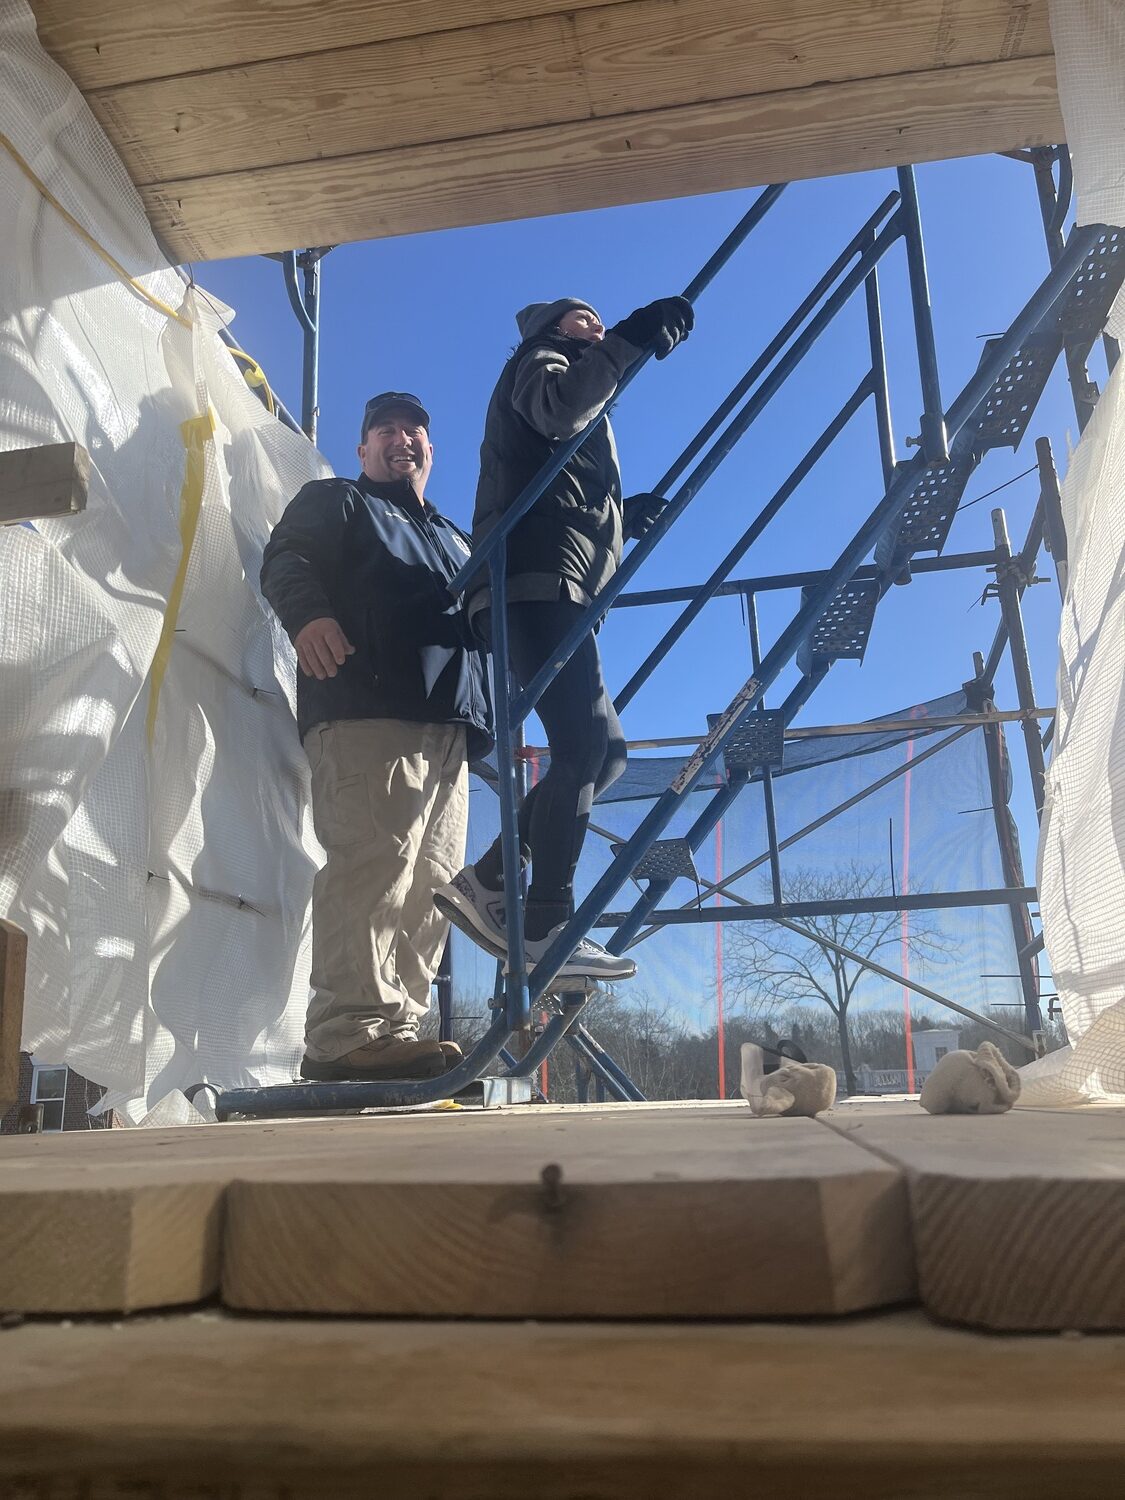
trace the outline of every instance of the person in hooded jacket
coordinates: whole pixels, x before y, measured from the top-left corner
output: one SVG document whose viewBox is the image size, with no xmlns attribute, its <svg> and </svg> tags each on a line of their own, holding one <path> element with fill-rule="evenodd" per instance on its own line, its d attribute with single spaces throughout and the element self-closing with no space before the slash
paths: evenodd
<svg viewBox="0 0 1125 1500">
<path fill-rule="evenodd" d="M 505 365 L 491 398 L 486 418 L 472 534 L 474 545 L 496 524 L 556 450 L 605 411 L 629 368 L 649 350 L 662 360 L 694 327 L 693 307 L 682 297 L 663 298 L 637 310 L 608 330 L 589 302 L 569 297 L 525 307 L 516 317 L 521 340 Z M 552 481 L 507 539 L 507 595 L 511 671 L 525 688 L 618 568 L 624 541 L 643 537 L 656 521 L 665 500 L 649 493 L 624 498 L 613 432 L 608 419 L 600 424 Z M 574 910 L 573 881 L 595 799 L 621 775 L 627 762 L 624 735 L 605 685 L 597 643 L 591 633 L 537 701 L 550 752 L 549 770 L 520 806 L 521 858 L 532 870 L 524 915 L 527 964 L 532 969 Z M 500 840 L 435 894 L 435 903 L 455 924 L 496 957 L 507 956 Z M 565 978 L 619 980 L 635 975 L 635 964 L 584 938 L 558 973 Z M 491 590 L 473 583 L 466 606 L 480 638 L 491 641 Z"/>
</svg>

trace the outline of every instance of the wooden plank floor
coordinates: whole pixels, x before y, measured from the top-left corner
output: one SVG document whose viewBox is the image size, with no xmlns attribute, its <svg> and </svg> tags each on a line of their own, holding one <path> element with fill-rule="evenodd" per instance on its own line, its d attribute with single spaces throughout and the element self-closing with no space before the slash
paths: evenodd
<svg viewBox="0 0 1125 1500">
<path fill-rule="evenodd" d="M 493 1316 L 766 1315 L 841 1312 L 904 1300 L 914 1292 L 905 1193 L 898 1171 L 810 1121 L 756 1121 L 739 1105 L 692 1109 L 617 1106 L 238 1125 L 61 1137 L 12 1137 L 0 1142 L 0 1308 L 47 1312 L 112 1311 L 196 1301 L 220 1289 L 233 1306 L 273 1310 Z M 542 1169 L 555 1164 L 563 1174 L 557 1195 L 543 1188 Z"/>
<path fill-rule="evenodd" d="M 220 1293 L 229 1306 L 258 1311 L 488 1317 L 756 1317 L 844 1313 L 918 1298 L 938 1317 L 998 1328 L 1125 1328 L 1125 1113 L 1110 1110 L 1026 1111 L 985 1118 L 930 1118 L 914 1103 L 847 1104 L 819 1120 L 756 1120 L 742 1104 L 568 1106 L 0 1139 L 0 1311 L 106 1312 L 195 1303 Z"/>
<path fill-rule="evenodd" d="M 31 1324 L 0 1334 L 0 1497 L 42 1500 L 326 1500 L 416 1496 L 432 1500 L 711 1500 L 720 1495 L 782 1495 L 807 1500 L 1107 1500 L 1120 1493 L 1125 1451 L 1125 1338 L 1001 1337 L 942 1330 L 916 1312 L 812 1323 L 674 1325 L 395 1322 L 254 1318 L 202 1313 L 87 1325 Z"/>
</svg>

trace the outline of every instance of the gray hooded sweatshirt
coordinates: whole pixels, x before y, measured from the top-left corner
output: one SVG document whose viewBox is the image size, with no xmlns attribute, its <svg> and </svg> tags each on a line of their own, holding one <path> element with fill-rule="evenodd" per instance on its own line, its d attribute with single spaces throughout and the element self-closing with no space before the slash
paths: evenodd
<svg viewBox="0 0 1125 1500">
<path fill-rule="evenodd" d="M 493 392 L 486 417 L 472 534 L 476 545 L 532 480 L 559 443 L 572 437 L 609 406 L 624 373 L 643 351 L 610 331 L 599 344 L 559 335 L 556 324 L 568 309 L 591 307 L 581 299 L 563 298 L 551 303 L 532 304 L 516 316 L 522 341 L 509 359 Z M 612 430 L 606 419 L 562 469 L 507 540 L 507 573 L 509 602 L 564 599 L 587 604 L 617 570 L 622 548 L 621 478 Z M 490 592 L 483 582 L 468 599 L 472 614 L 489 604 Z"/>
</svg>

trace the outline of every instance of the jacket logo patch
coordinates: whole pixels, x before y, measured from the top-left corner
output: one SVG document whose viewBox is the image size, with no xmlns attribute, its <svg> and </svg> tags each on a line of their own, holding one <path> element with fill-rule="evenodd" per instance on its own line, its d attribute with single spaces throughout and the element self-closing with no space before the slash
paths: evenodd
<svg viewBox="0 0 1125 1500">
<path fill-rule="evenodd" d="M 470 547 L 462 537 L 455 533 L 450 533 L 450 539 L 454 545 L 467 557 L 471 555 L 471 551 Z"/>
</svg>

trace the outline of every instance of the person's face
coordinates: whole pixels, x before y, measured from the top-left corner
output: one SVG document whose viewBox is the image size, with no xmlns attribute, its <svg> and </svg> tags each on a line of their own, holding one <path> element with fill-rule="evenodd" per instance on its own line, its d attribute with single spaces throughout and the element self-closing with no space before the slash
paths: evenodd
<svg viewBox="0 0 1125 1500">
<path fill-rule="evenodd" d="M 603 340 L 606 331 L 597 314 L 590 310 L 581 308 L 568 310 L 559 321 L 558 326 L 560 333 L 570 337 L 593 343 Z"/>
<path fill-rule="evenodd" d="M 433 462 L 433 449 L 425 427 L 418 422 L 416 413 L 407 407 L 396 407 L 382 412 L 369 429 L 366 437 L 357 449 L 364 474 L 375 482 L 409 481 L 419 496 L 423 495 Z"/>
</svg>

